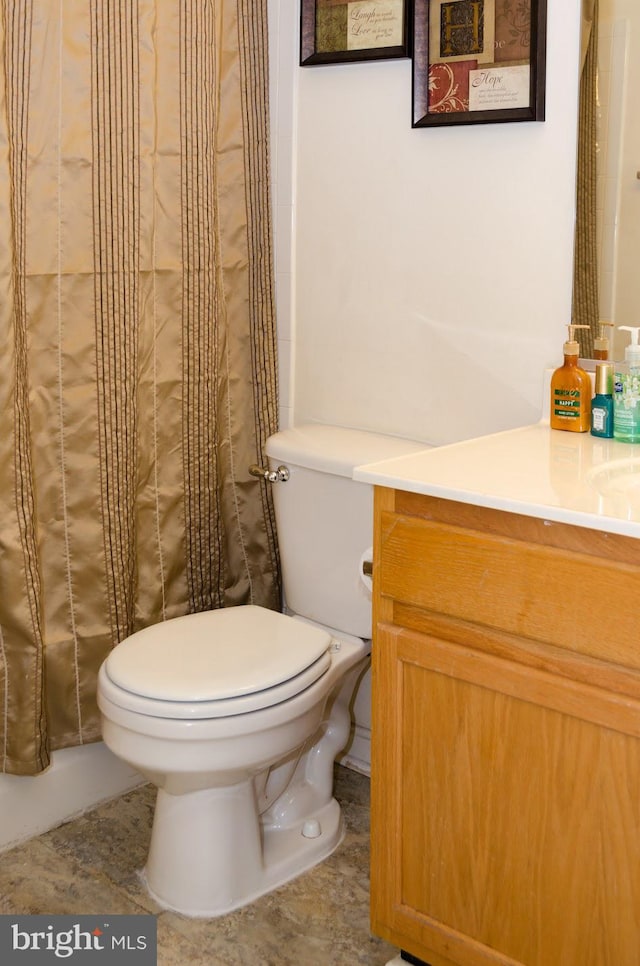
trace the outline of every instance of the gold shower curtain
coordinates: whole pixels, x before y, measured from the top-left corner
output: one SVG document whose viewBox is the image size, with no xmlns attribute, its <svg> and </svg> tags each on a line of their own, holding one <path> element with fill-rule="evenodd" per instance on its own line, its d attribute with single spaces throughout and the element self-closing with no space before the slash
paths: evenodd
<svg viewBox="0 0 640 966">
<path fill-rule="evenodd" d="M 576 212 L 572 322 L 589 326 L 589 331 L 581 332 L 579 338 L 582 354 L 587 357 L 593 356 L 593 338 L 599 334 L 599 282 L 596 214 L 597 206 L 597 81 L 598 31 L 598 0 L 583 0 L 582 9 L 581 49 L 581 69 L 578 126 L 578 141 L 576 187 Z"/>
<path fill-rule="evenodd" d="M 114 643 L 142 626 L 191 611 L 249 602 L 279 606 L 277 545 L 269 493 L 246 472 L 251 462 L 262 461 L 265 438 L 276 429 L 277 398 L 268 187 L 266 57 L 266 2 L 256 0 L 0 0 L 0 351 L 0 769 L 28 775 L 47 767 L 50 750 L 99 739 L 95 686 L 98 667 Z"/>
</svg>

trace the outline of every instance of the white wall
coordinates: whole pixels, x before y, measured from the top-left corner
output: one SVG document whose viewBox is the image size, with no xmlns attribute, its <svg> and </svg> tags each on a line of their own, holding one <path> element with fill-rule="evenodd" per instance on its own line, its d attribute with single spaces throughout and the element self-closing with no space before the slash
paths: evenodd
<svg viewBox="0 0 640 966">
<path fill-rule="evenodd" d="M 411 69 L 409 60 L 309 68 L 298 68 L 298 3 L 293 0 L 271 0 L 273 133 L 278 310 L 281 363 L 282 421 L 325 421 L 441 443 L 534 421 L 540 412 L 543 368 L 559 363 L 570 310 L 573 248 L 576 116 L 580 0 L 548 3 L 547 121 L 466 126 L 455 129 L 411 129 Z"/>
<path fill-rule="evenodd" d="M 543 123 L 518 123 L 443 129 L 411 129 L 411 64 L 406 61 L 298 68 L 299 0 L 270 0 L 272 147 L 281 426 L 311 419 L 442 443 L 535 421 L 542 407 L 543 369 L 559 364 L 571 307 L 575 189 L 580 0 L 548 0 L 547 120 Z M 356 696 L 356 731 L 347 762 L 365 771 L 369 768 L 370 681 L 367 673 Z"/>
<path fill-rule="evenodd" d="M 295 211 L 294 179 L 296 168 L 296 134 L 297 86 L 299 50 L 299 0 L 267 0 L 269 19 L 269 56 L 271 131 L 272 195 L 274 223 L 274 252 L 280 387 L 280 427 L 285 428 L 293 422 L 292 397 L 294 355 L 293 351 L 294 337 L 293 302 L 295 254 L 293 248 L 293 222 Z"/>
<path fill-rule="evenodd" d="M 102 741 L 92 744 L 55 751 L 51 757 L 51 765 L 44 773 L 34 776 L 0 775 L 0 852 L 8 849 L 21 842 L 67 821 L 105 801 L 112 799 L 141 784 L 145 780 L 131 766 L 116 758 Z"/>
</svg>

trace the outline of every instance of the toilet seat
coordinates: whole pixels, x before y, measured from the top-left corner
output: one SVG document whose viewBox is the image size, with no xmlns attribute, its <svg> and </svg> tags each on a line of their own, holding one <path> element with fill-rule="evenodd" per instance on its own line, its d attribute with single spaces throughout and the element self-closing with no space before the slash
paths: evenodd
<svg viewBox="0 0 640 966">
<path fill-rule="evenodd" d="M 196 719 L 224 717 L 271 707 L 300 693 L 324 675 L 331 664 L 330 646 L 333 638 L 325 630 L 297 621 L 280 613 L 253 605 L 246 605 L 175 618 L 143 629 L 117 645 L 102 666 L 100 687 L 107 698 L 120 708 L 154 717 L 181 719 Z"/>
</svg>

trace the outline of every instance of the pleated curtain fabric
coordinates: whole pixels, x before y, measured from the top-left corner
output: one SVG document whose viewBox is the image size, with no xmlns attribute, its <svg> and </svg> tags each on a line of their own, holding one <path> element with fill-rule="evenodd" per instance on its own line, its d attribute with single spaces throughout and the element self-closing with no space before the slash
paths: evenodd
<svg viewBox="0 0 640 966">
<path fill-rule="evenodd" d="M 95 697 L 97 669 L 115 643 L 142 626 L 189 612 L 251 602 L 278 609 L 280 604 L 279 563 L 271 496 L 266 486 L 248 475 L 250 464 L 265 461 L 265 440 L 277 429 L 277 379 L 269 186 L 266 2 L 255 0 L 2 0 L 0 98 L 0 770 L 31 775 L 48 766 L 51 750 L 94 741 L 101 735 Z"/>
<path fill-rule="evenodd" d="M 577 334 L 583 357 L 593 356 L 593 338 L 598 336 L 600 316 L 599 303 L 599 276 L 597 230 L 597 66 L 598 44 L 598 0 L 584 0 L 582 23 L 582 68 L 579 97 L 576 214 L 572 322 L 590 327 Z"/>
</svg>

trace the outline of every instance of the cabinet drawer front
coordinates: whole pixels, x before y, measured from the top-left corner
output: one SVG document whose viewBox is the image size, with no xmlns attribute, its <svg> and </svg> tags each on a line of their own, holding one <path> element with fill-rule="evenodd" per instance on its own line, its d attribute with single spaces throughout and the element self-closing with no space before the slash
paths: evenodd
<svg viewBox="0 0 640 966">
<path fill-rule="evenodd" d="M 640 568 L 631 564 L 617 563 L 579 553 L 387 512 L 382 514 L 379 592 L 384 596 L 452 617 L 554 645 L 631 668 L 640 669 L 640 622 L 636 614 L 640 583 Z"/>
</svg>

